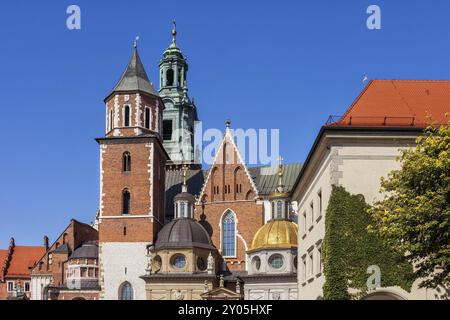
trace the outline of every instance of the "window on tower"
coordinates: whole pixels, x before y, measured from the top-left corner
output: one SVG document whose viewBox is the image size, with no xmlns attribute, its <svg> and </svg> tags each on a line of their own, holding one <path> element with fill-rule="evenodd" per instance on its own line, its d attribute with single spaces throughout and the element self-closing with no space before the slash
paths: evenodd
<svg viewBox="0 0 450 320">
<path fill-rule="evenodd" d="M 163 120 L 163 139 L 167 141 L 170 140 L 172 140 L 172 136 L 173 130 L 172 120 Z"/>
<path fill-rule="evenodd" d="M 111 109 L 109 116 L 109 130 L 107 131 L 111 131 L 113 128 L 113 112 Z"/>
<path fill-rule="evenodd" d="M 131 196 L 130 192 L 126 189 L 123 191 L 122 200 L 122 213 L 123 215 L 127 215 L 130 214 L 130 204 Z"/>
<path fill-rule="evenodd" d="M 150 116 L 151 118 L 150 108 L 146 108 L 145 111 L 145 127 L 146 129 L 150 129 Z"/>
<path fill-rule="evenodd" d="M 174 84 L 174 71 L 173 69 L 169 69 L 167 70 L 166 79 L 166 85 L 169 86 L 173 86 Z"/>
<path fill-rule="evenodd" d="M 129 127 L 130 125 L 130 108 L 129 106 L 125 106 L 124 113 L 124 125 L 125 127 Z"/>
<path fill-rule="evenodd" d="M 129 152 L 125 152 L 123 155 L 123 172 L 130 172 L 131 170 L 131 154 Z"/>
</svg>

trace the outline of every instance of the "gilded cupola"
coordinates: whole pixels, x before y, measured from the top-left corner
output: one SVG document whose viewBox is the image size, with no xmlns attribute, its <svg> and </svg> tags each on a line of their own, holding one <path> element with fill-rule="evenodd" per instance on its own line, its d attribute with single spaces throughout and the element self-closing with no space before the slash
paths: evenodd
<svg viewBox="0 0 450 320">
<path fill-rule="evenodd" d="M 298 242 L 298 226 L 293 222 L 289 220 L 273 220 L 270 221 L 259 229 L 253 239 L 251 247 L 249 252 L 251 252 L 263 249 L 290 249 L 297 248 Z"/>
<path fill-rule="evenodd" d="M 271 219 L 257 231 L 254 237 L 250 248 L 247 252 L 249 261 L 251 262 L 248 268 L 249 275 L 258 274 L 280 274 L 295 273 L 297 269 L 296 255 L 298 244 L 298 225 L 289 219 L 290 214 L 290 199 L 289 194 L 285 192 L 283 181 L 283 170 L 282 159 L 280 156 L 278 170 L 278 183 L 276 189 L 269 195 L 269 199 L 271 210 Z"/>
</svg>

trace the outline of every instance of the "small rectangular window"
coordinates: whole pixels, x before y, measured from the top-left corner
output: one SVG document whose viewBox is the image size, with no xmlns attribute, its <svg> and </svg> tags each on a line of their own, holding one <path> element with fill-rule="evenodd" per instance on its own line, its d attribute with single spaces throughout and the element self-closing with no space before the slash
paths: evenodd
<svg viewBox="0 0 450 320">
<path fill-rule="evenodd" d="M 322 255 L 322 247 L 320 247 L 322 246 L 318 247 L 317 256 L 317 273 L 319 274 L 323 272 Z"/>
<path fill-rule="evenodd" d="M 163 120 L 163 138 L 165 141 L 169 141 L 172 140 L 173 127 L 173 123 L 172 120 Z"/>
<path fill-rule="evenodd" d="M 30 282 L 25 282 L 24 284 L 24 288 L 25 292 L 30 292 Z"/>
<path fill-rule="evenodd" d="M 305 235 L 307 231 L 307 215 L 306 210 L 303 214 L 303 231 Z"/>
<path fill-rule="evenodd" d="M 14 290 L 14 282 L 12 281 L 8 281 L 7 284 L 7 291 L 9 292 L 13 292 Z"/>
<path fill-rule="evenodd" d="M 313 252 L 310 252 L 309 255 L 309 262 L 308 260 L 309 265 L 308 272 L 308 276 L 312 276 L 314 273 L 314 263 Z"/>
<path fill-rule="evenodd" d="M 306 272 L 307 268 L 306 257 L 303 257 L 302 260 L 302 281 L 305 282 L 306 280 Z"/>
<path fill-rule="evenodd" d="M 314 209 L 314 203 L 313 200 L 310 204 L 310 213 L 311 215 L 310 217 L 311 227 L 314 223 L 314 218 L 315 214 Z"/>
</svg>

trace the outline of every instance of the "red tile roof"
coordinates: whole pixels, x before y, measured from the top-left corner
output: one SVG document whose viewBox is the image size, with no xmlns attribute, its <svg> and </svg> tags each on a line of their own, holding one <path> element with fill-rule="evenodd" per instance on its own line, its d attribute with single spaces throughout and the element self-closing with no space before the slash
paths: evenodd
<svg viewBox="0 0 450 320">
<path fill-rule="evenodd" d="M 446 117 L 446 113 L 450 113 L 450 81 L 412 80 L 374 80 L 369 82 L 367 86 L 340 120 L 339 120 L 328 125 L 339 126 L 371 127 L 376 126 L 399 127 L 409 126 L 423 128 L 431 123 L 444 124 L 450 120 L 450 117 Z"/>
<path fill-rule="evenodd" d="M 41 246 L 15 246 L 10 265 L 7 271 L 6 278 L 11 277 L 29 277 L 31 273 L 31 269 L 38 260 L 44 255 L 45 251 L 45 247 Z"/>
</svg>

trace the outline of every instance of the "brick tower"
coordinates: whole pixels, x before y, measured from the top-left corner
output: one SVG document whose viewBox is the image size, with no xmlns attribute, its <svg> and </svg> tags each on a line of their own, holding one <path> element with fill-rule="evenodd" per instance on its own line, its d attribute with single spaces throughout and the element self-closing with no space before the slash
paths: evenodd
<svg viewBox="0 0 450 320">
<path fill-rule="evenodd" d="M 139 278 L 146 273 L 147 261 L 146 254 L 148 245 L 154 242 L 157 232 L 162 228 L 164 221 L 164 204 L 165 166 L 168 156 L 162 145 L 162 117 L 164 104 L 147 77 L 135 43 L 133 55 L 119 82 L 105 100 L 106 108 L 106 130 L 105 137 L 96 139 L 100 146 L 100 200 L 98 220 L 99 236 L 99 250 L 101 298 L 110 300 L 145 299 L 145 281 Z"/>
</svg>

